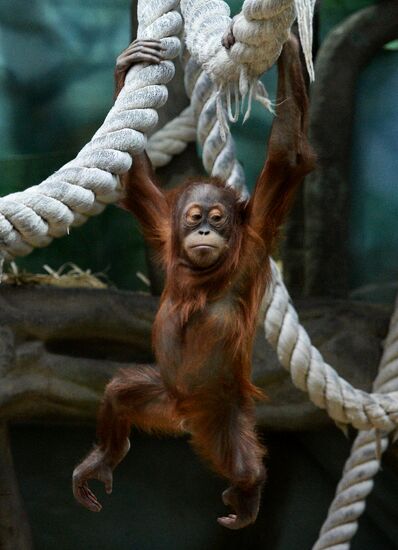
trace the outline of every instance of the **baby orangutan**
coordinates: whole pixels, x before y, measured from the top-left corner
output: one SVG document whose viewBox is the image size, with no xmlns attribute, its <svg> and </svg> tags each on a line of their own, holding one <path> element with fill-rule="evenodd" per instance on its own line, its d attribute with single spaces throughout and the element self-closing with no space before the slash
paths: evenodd
<svg viewBox="0 0 398 550">
<path fill-rule="evenodd" d="M 153 329 L 153 345 L 157 364 L 123 369 L 107 384 L 98 419 L 98 444 L 73 472 L 73 489 L 76 499 L 90 511 L 101 511 L 101 505 L 88 486 L 89 479 L 102 480 L 108 493 L 112 492 L 112 472 L 128 451 L 131 425 L 149 432 L 176 434 L 190 433 L 192 446 L 217 472 L 231 483 L 221 497 L 234 513 L 218 518 L 220 524 L 231 529 L 239 529 L 254 522 L 258 513 L 262 486 L 266 477 L 263 462 L 265 452 L 256 435 L 254 401 L 263 394 L 251 382 L 251 356 L 259 305 L 270 278 L 269 258 L 280 226 L 290 206 L 295 190 L 314 165 L 314 157 L 306 138 L 308 105 L 296 41 L 291 39 L 284 47 L 278 62 L 278 106 L 268 145 L 268 156 L 249 201 L 243 202 L 236 191 L 218 179 L 199 177 L 189 180 L 176 190 L 165 192 L 155 184 L 149 160 L 145 154 L 135 156 L 131 170 L 123 179 L 125 194 L 124 204 L 140 222 L 145 237 L 157 251 L 166 274 L 166 281 Z M 126 72 L 133 63 L 162 61 L 162 48 L 158 41 L 136 41 L 118 58 L 116 70 L 117 92 L 122 88 Z"/>
</svg>

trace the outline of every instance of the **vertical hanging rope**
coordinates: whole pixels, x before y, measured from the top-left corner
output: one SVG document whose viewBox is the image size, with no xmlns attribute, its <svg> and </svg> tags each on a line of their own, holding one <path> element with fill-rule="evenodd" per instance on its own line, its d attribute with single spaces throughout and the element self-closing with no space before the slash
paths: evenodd
<svg viewBox="0 0 398 550">
<path fill-rule="evenodd" d="M 313 27 L 312 23 L 313 19 L 316 0 L 295 0 L 295 10 L 296 10 L 300 39 L 309 76 L 312 82 L 315 78 L 312 54 L 313 34 Z"/>
</svg>

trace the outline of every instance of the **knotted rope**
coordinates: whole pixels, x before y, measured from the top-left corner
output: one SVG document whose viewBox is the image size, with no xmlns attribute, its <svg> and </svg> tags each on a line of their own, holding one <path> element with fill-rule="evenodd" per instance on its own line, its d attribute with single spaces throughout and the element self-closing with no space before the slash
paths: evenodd
<svg viewBox="0 0 398 550">
<path fill-rule="evenodd" d="M 257 99 L 270 108 L 271 106 L 264 88 L 259 81 L 259 77 L 275 63 L 281 52 L 284 43 L 288 39 L 291 27 L 297 15 L 300 36 L 310 78 L 314 79 L 314 71 L 312 61 L 312 22 L 315 0 L 244 0 L 241 13 L 234 19 L 233 31 L 236 41 L 227 53 L 220 41 L 231 23 L 229 6 L 222 0 L 181 0 L 181 9 L 185 23 L 186 44 L 193 58 L 206 72 L 214 83 L 219 94 L 226 93 L 229 103 L 232 93 L 237 104 L 247 97 L 248 101 L 246 116 L 250 114 L 252 98 Z M 220 108 L 218 114 L 220 120 L 222 137 L 225 138 L 228 128 Z"/>
</svg>

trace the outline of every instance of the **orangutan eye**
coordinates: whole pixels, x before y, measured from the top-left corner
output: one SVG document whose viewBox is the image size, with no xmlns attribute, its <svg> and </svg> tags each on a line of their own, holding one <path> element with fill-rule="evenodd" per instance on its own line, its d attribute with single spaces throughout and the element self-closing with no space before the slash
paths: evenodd
<svg viewBox="0 0 398 550">
<path fill-rule="evenodd" d="M 223 214 L 220 209 L 216 208 L 215 208 L 210 211 L 209 216 L 210 223 L 214 224 L 216 225 L 221 223 L 224 221 L 224 217 Z"/>
<path fill-rule="evenodd" d="M 202 212 L 200 208 L 196 206 L 190 208 L 187 213 L 186 216 L 186 220 L 189 225 L 195 225 L 199 223 L 202 219 Z"/>
</svg>

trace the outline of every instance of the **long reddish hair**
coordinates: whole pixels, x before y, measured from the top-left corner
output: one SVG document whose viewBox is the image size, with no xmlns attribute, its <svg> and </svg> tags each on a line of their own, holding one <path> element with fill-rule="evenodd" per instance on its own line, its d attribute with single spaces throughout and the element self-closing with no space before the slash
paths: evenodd
<svg viewBox="0 0 398 550">
<path fill-rule="evenodd" d="M 190 316 L 197 311 L 203 310 L 207 302 L 215 300 L 233 284 L 242 270 L 242 259 L 247 257 L 254 248 L 251 243 L 256 243 L 257 249 L 261 238 L 248 228 L 247 220 L 248 216 L 247 207 L 247 202 L 242 201 L 238 192 L 217 178 L 195 178 L 187 181 L 184 186 L 172 190 L 167 193 L 167 199 L 171 218 L 169 243 L 165 248 L 163 261 L 166 271 L 166 284 L 162 297 L 167 296 L 171 298 L 175 309 L 179 311 L 181 323 L 185 324 Z M 232 230 L 226 251 L 215 264 L 207 269 L 196 269 L 183 258 L 179 232 L 180 214 L 177 205 L 184 193 L 197 184 L 206 184 L 221 188 L 227 193 L 234 209 L 233 216 Z M 245 262 L 249 261 L 248 257 Z"/>
</svg>

